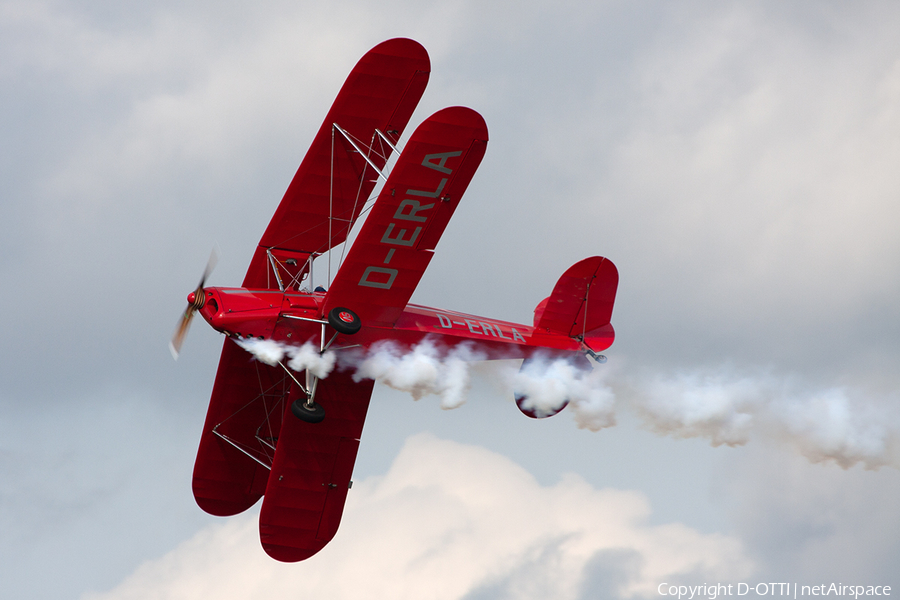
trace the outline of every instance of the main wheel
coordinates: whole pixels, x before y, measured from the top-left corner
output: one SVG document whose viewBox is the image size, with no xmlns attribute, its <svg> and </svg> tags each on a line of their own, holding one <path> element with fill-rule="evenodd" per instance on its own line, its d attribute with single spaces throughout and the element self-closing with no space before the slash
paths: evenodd
<svg viewBox="0 0 900 600">
<path fill-rule="evenodd" d="M 361 327 L 361 320 L 354 312 L 349 309 L 341 307 L 335 307 L 328 313 L 328 321 L 332 328 L 341 333 L 347 335 L 351 335 L 357 333 Z"/>
<path fill-rule="evenodd" d="M 299 398 L 292 403 L 291 410 L 294 415 L 301 420 L 310 423 L 319 423 L 325 418 L 325 409 L 319 404 L 314 402 L 309 405 L 304 398 Z"/>
</svg>

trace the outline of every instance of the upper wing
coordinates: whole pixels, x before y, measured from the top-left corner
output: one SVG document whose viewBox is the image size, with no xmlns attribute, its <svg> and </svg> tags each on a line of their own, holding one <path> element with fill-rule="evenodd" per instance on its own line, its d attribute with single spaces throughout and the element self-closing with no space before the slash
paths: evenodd
<svg viewBox="0 0 900 600">
<path fill-rule="evenodd" d="M 364 325 L 391 327 L 401 315 L 433 255 L 433 250 L 484 155 L 488 138 L 487 128 L 483 119 L 476 111 L 463 107 L 450 107 L 437 112 L 419 126 L 409 140 L 332 284 L 325 301 L 325 313 L 337 306 L 349 307 L 359 315 Z"/>
<path fill-rule="evenodd" d="M 259 517 L 260 538 L 265 551 L 275 559 L 287 562 L 303 560 L 315 554 L 333 538 L 339 526 L 347 494 L 374 381 L 370 380 L 354 382 L 349 372 L 334 372 L 328 377 L 318 381 L 316 399 L 326 410 L 326 418 L 320 423 L 312 424 L 299 420 L 289 412 L 285 414 L 269 479 Z M 292 400 L 301 395 L 295 388 L 290 396 Z"/>
<path fill-rule="evenodd" d="M 429 77 L 430 61 L 424 48 L 413 40 L 397 38 L 379 44 L 362 57 L 347 78 L 259 243 L 244 280 L 243 287 L 276 288 L 269 279 L 266 249 L 278 249 L 300 253 L 300 265 L 309 253 L 320 253 L 343 242 L 374 186 L 377 174 L 341 134 L 332 132 L 335 123 L 353 137 L 375 165 L 382 169 L 390 153 L 389 147 L 375 139 L 375 129 L 379 130 L 396 143 L 423 93 Z M 380 147 L 388 151 L 374 151 Z"/>
</svg>

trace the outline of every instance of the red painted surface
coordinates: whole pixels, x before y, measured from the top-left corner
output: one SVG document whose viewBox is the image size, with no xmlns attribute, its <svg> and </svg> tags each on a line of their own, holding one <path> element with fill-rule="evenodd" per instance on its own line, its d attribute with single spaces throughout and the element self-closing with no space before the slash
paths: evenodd
<svg viewBox="0 0 900 600">
<path fill-rule="evenodd" d="M 364 349 L 386 339 L 409 348 L 427 338 L 446 351 L 462 343 L 474 346 L 489 359 L 528 358 L 539 352 L 585 361 L 584 352 L 605 350 L 615 339 L 610 319 L 619 278 L 609 259 L 594 256 L 574 264 L 560 278 L 549 297 L 537 306 L 531 326 L 408 303 L 442 234 L 485 153 L 488 136 L 483 118 L 470 108 L 454 107 L 439 111 L 424 121 L 411 136 L 327 293 L 301 291 L 301 284 L 308 275 L 308 260 L 344 240 L 374 186 L 375 173 L 349 145 L 335 138 L 337 151 L 331 160 L 332 123 L 338 123 L 368 149 L 376 128 L 397 140 L 424 90 L 430 66 L 426 52 L 416 42 L 401 39 L 384 42 L 365 55 L 348 78 L 259 243 L 241 288 L 208 287 L 200 315 L 226 336 L 194 469 L 193 488 L 198 505 L 211 514 L 225 516 L 240 513 L 264 497 L 260 515 L 260 537 L 266 553 L 281 561 L 299 561 L 313 555 L 334 537 L 340 521 L 374 382 L 353 381 L 350 373 L 335 371 L 317 383 L 315 401 L 325 409 L 325 419 L 317 424 L 300 421 L 289 411 L 292 401 L 306 398 L 299 385 L 306 375 L 262 364 L 234 342 L 245 340 L 272 340 L 298 346 L 307 341 L 322 343 L 324 315 L 337 306 L 358 314 L 363 327 L 355 335 L 336 335 L 333 347 L 360 346 Z M 370 155 L 379 168 L 385 164 L 387 153 Z M 352 323 L 352 315 L 341 312 L 338 318 Z M 332 191 L 333 217 L 329 220 L 329 195 Z M 336 332 L 325 325 L 325 341 Z"/>
<path fill-rule="evenodd" d="M 401 315 L 432 257 L 434 248 L 484 155 L 488 138 L 486 125 L 478 112 L 462 107 L 452 107 L 437 112 L 419 126 L 409 140 L 332 284 L 326 299 L 326 312 L 335 306 L 345 306 L 357 313 L 362 321 L 372 326 L 391 327 Z"/>
<path fill-rule="evenodd" d="M 332 161 L 332 124 L 337 123 L 363 146 L 370 144 L 376 128 L 397 143 L 423 93 L 430 75 L 430 61 L 424 47 L 410 39 L 392 39 L 379 44 L 363 56 L 348 76 L 260 241 L 243 283 L 244 287 L 277 287 L 268 278 L 269 267 L 266 258 L 266 247 L 309 253 L 321 253 L 345 240 L 348 232 L 374 187 L 377 174 L 341 135 L 334 136 L 335 155 Z M 379 168 L 383 168 L 391 150 L 385 145 L 375 144 L 376 150 L 368 156 Z M 336 218 L 329 222 L 329 214 Z"/>
<path fill-rule="evenodd" d="M 275 453 L 256 438 L 258 429 L 265 425 L 262 437 L 277 437 L 280 430 L 282 410 L 276 410 L 284 395 L 290 390 L 291 380 L 279 369 L 262 364 L 230 340 L 226 340 L 222 352 L 193 473 L 193 492 L 198 505 L 205 511 L 216 516 L 228 516 L 240 513 L 255 504 L 265 491 L 269 470 L 248 457 L 213 433 L 214 429 L 225 435 L 264 461 L 270 461 Z M 266 419 L 274 409 L 276 419 Z"/>
<path fill-rule="evenodd" d="M 550 296 L 541 302 L 535 310 L 535 329 L 582 339 L 595 351 L 600 351 L 610 346 L 615 338 L 610 322 L 618 283 L 618 272 L 612 262 L 602 257 L 590 257 L 578 262 L 565 271 L 556 284 Z"/>
<path fill-rule="evenodd" d="M 316 553 L 330 541 L 337 531 L 350 484 L 353 467 L 374 382 L 370 380 L 354 383 L 349 372 L 335 372 L 318 383 L 316 399 L 325 409 L 327 416 L 321 423 L 311 424 L 296 419 L 289 411 L 285 414 L 277 451 L 260 512 L 260 538 L 264 549 L 271 557 L 288 562 L 302 560 Z M 298 397 L 295 389 L 292 399 Z"/>
</svg>

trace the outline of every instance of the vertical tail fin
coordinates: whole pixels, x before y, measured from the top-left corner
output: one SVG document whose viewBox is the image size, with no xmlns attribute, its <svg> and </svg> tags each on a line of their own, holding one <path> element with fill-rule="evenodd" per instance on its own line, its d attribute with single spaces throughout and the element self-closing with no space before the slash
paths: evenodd
<svg viewBox="0 0 900 600">
<path fill-rule="evenodd" d="M 606 258 L 596 256 L 581 260 L 565 271 L 556 284 L 550 296 L 542 301 L 535 309 L 534 324 L 537 328 L 582 340 L 593 351 L 605 350 L 613 343 L 615 335 L 611 323 L 611 319 L 618 282 L 618 272 L 614 264 Z"/>
</svg>

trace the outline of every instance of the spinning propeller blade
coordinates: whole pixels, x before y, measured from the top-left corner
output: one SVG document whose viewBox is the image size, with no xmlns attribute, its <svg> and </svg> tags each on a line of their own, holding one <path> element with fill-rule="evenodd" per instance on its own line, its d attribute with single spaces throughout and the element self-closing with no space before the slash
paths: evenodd
<svg viewBox="0 0 900 600">
<path fill-rule="evenodd" d="M 199 283 L 197 287 L 192 293 L 188 295 L 188 305 L 183 314 L 169 345 L 173 358 L 177 360 L 179 354 L 184 340 L 195 312 L 204 306 L 205 300 L 205 293 L 203 290 L 205 283 L 215 266 L 217 261 L 217 253 L 214 247 L 211 253 L 210 257 Z"/>
</svg>

